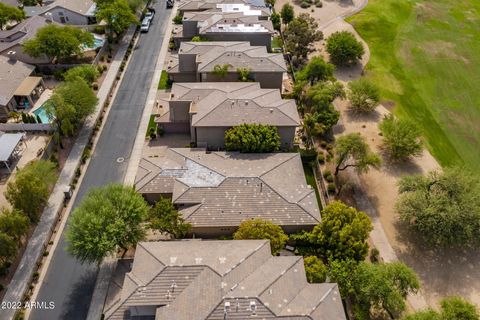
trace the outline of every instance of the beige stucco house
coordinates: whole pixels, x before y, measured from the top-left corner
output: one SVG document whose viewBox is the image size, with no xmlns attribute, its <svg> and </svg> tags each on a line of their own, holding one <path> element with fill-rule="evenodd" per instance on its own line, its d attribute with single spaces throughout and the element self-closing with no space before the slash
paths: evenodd
<svg viewBox="0 0 480 320">
<path fill-rule="evenodd" d="M 300 121 L 295 101 L 291 99 L 282 99 L 279 89 L 263 89 L 258 82 L 199 82 L 195 83 L 174 83 L 168 100 L 158 101 L 158 109 L 160 113 L 155 119 L 156 123 L 168 133 L 189 133 L 192 141 L 198 146 L 206 147 L 212 150 L 223 149 L 225 145 L 224 140 L 225 132 L 232 127 L 243 124 L 258 124 L 271 125 L 276 127 L 280 136 L 281 149 L 289 149 L 293 147 L 296 128 L 300 125 Z"/>
<path fill-rule="evenodd" d="M 92 0 L 55 0 L 48 2 L 42 6 L 26 6 L 24 9 L 27 17 L 40 16 L 54 21 L 58 23 L 71 25 L 84 26 L 98 23 L 95 16 L 96 8 L 96 3 Z"/>
<path fill-rule="evenodd" d="M 106 304 L 103 311 L 106 320 L 132 320 L 136 319 L 175 320 L 295 320 L 346 320 L 337 283 L 307 283 L 303 259 L 299 256 L 272 256 L 268 240 L 246 240 L 212 241 L 184 240 L 182 241 L 140 242 L 137 246 L 133 260 L 120 260 L 110 283 Z"/>
<path fill-rule="evenodd" d="M 253 46 L 248 42 L 182 42 L 177 55 L 173 55 L 167 65 L 167 71 L 171 80 L 175 82 L 230 82 L 239 81 L 240 75 L 238 70 L 243 70 L 248 71 L 248 80 L 260 83 L 261 88 L 273 88 L 282 89 L 283 76 L 287 69 L 283 55 L 281 54 L 268 53 L 265 46 Z M 228 73 L 220 75 L 215 72 L 215 67 L 228 66 Z"/>
<path fill-rule="evenodd" d="M 288 234 L 311 229 L 320 222 L 320 213 L 315 192 L 306 182 L 300 155 L 296 153 L 278 153 L 250 154 L 234 152 L 209 152 L 200 148 L 159 148 L 151 157 L 143 158 L 137 172 L 135 187 L 149 202 L 153 203 L 161 197 L 170 197 L 186 221 L 192 224 L 192 233 L 200 237 L 217 237 L 221 235 L 231 235 L 243 221 L 256 218 L 268 220 L 282 227 Z"/>
</svg>

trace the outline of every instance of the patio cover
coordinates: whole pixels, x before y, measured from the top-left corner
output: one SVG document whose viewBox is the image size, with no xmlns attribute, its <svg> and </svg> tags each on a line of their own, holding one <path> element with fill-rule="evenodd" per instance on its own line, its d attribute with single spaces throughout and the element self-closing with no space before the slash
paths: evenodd
<svg viewBox="0 0 480 320">
<path fill-rule="evenodd" d="M 23 137 L 23 133 L 16 133 L 14 134 L 4 134 L 0 135 L 0 162 L 4 162 L 5 163 L 8 161 Z"/>
<path fill-rule="evenodd" d="M 29 96 L 42 80 L 42 78 L 40 77 L 28 76 L 23 81 L 14 93 L 14 96 Z"/>
</svg>

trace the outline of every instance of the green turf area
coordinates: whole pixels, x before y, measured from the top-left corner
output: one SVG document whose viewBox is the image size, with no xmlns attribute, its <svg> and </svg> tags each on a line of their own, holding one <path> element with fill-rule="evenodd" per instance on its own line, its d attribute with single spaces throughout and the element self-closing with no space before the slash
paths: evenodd
<svg viewBox="0 0 480 320">
<path fill-rule="evenodd" d="M 321 210 L 322 208 L 322 204 L 317 186 L 314 174 L 312 167 L 308 164 L 303 163 L 303 167 L 306 179 L 307 184 L 311 186 L 315 191 L 318 205 Z"/>
<path fill-rule="evenodd" d="M 371 52 L 371 58 L 366 70 L 366 76 L 382 87 L 382 94 L 388 105 L 395 103 L 394 111 L 398 116 L 411 118 L 419 124 L 423 130 L 429 149 L 442 165 L 450 165 L 456 163 L 463 163 L 480 173 L 480 35 L 480 1 L 476 0 L 370 0 L 368 6 L 358 14 L 348 19 L 368 44 Z"/>
<path fill-rule="evenodd" d="M 282 40 L 280 36 L 276 36 L 272 38 L 271 47 L 274 48 L 281 48 L 283 45 Z"/>
<path fill-rule="evenodd" d="M 166 71 L 164 70 L 162 70 L 161 77 L 158 85 L 158 89 L 162 90 L 163 89 L 167 89 L 171 88 L 171 84 L 168 78 L 168 75 Z"/>
<path fill-rule="evenodd" d="M 146 137 L 149 137 L 150 133 L 150 129 L 153 128 L 156 130 L 157 128 L 157 124 L 153 121 L 155 120 L 155 116 L 153 115 L 151 115 L 149 120 L 148 127 L 146 133 Z"/>
</svg>

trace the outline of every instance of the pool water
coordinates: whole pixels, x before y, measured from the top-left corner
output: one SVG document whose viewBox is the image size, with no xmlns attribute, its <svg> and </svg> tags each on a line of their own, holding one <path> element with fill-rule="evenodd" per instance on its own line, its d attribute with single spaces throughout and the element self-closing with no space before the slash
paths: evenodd
<svg viewBox="0 0 480 320">
<path fill-rule="evenodd" d="M 44 104 L 34 111 L 33 110 L 33 114 L 37 117 L 38 116 L 42 122 L 43 123 L 48 123 L 52 122 L 52 120 L 48 115 L 45 109 L 45 102 Z"/>
<path fill-rule="evenodd" d="M 94 35 L 94 45 L 91 47 L 90 47 L 86 45 L 82 45 L 84 51 L 95 50 L 98 48 L 100 48 L 104 45 L 105 41 L 105 40 L 99 37 Z"/>
</svg>

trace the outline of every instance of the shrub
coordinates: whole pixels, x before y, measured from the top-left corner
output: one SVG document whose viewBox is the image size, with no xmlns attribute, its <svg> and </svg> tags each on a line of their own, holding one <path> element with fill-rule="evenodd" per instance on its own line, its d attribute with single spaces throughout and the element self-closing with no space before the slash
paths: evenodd
<svg viewBox="0 0 480 320">
<path fill-rule="evenodd" d="M 332 174 L 328 175 L 325 177 L 325 179 L 326 181 L 330 183 L 334 182 L 334 178 Z"/>
<path fill-rule="evenodd" d="M 49 251 L 44 251 L 43 254 L 44 258 L 45 257 L 49 255 Z"/>
<path fill-rule="evenodd" d="M 80 177 L 81 173 L 80 167 L 79 169 L 78 167 L 75 171 L 75 175 L 77 178 Z"/>
<path fill-rule="evenodd" d="M 358 41 L 352 33 L 347 31 L 343 31 L 334 33 L 326 40 L 326 51 L 330 54 L 330 59 L 334 64 L 341 65 L 349 65 L 356 62 L 357 60 L 361 58 L 365 51 L 362 43 Z"/>
<path fill-rule="evenodd" d="M 328 183 L 327 188 L 328 193 L 333 194 L 336 192 L 336 188 L 335 183 Z"/>
<path fill-rule="evenodd" d="M 306 1 L 302 1 L 302 3 L 301 3 L 300 7 L 305 9 L 310 7 L 311 4 Z"/>
<path fill-rule="evenodd" d="M 326 169 L 325 171 L 324 169 L 323 176 L 325 178 L 328 176 L 332 175 L 332 174 L 330 170 Z"/>
<path fill-rule="evenodd" d="M 177 14 L 173 19 L 174 24 L 180 25 L 181 23 L 182 25 L 183 20 L 183 16 L 181 14 Z"/>
<path fill-rule="evenodd" d="M 276 126 L 257 124 L 243 124 L 238 126 L 235 126 L 225 132 L 225 146 L 228 151 L 237 151 L 249 153 L 261 153 L 278 151 L 280 148 L 280 138 Z"/>
<path fill-rule="evenodd" d="M 315 2 L 315 6 L 318 8 L 322 8 L 323 6 L 323 2 L 319 0 L 316 0 Z"/>
<path fill-rule="evenodd" d="M 320 144 L 321 148 L 324 148 L 324 150 L 327 146 L 327 142 L 325 141 L 321 141 Z"/>
<path fill-rule="evenodd" d="M 317 159 L 320 164 L 324 164 L 325 162 L 325 157 L 324 153 L 320 151 L 319 153 L 318 151 Z"/>
<path fill-rule="evenodd" d="M 100 88 L 99 87 L 98 83 L 93 83 L 92 88 L 94 88 L 92 89 L 96 91 Z"/>
<path fill-rule="evenodd" d="M 374 110 L 377 106 L 380 100 L 380 90 L 376 85 L 369 81 L 363 78 L 353 81 L 348 84 L 349 90 L 348 94 L 348 98 L 350 101 L 350 108 L 357 112 L 370 112 Z"/>
<path fill-rule="evenodd" d="M 315 149 L 301 149 L 300 151 L 300 155 L 303 163 L 309 163 L 316 160 L 318 155 Z"/>
<path fill-rule="evenodd" d="M 85 149 L 82 155 L 81 160 L 82 164 L 85 164 L 87 160 L 91 155 L 91 149 L 89 148 L 85 148 Z"/>
<path fill-rule="evenodd" d="M 378 249 L 376 248 L 372 248 L 370 252 L 370 261 L 373 263 L 378 263 L 380 258 L 380 253 Z"/>
</svg>

